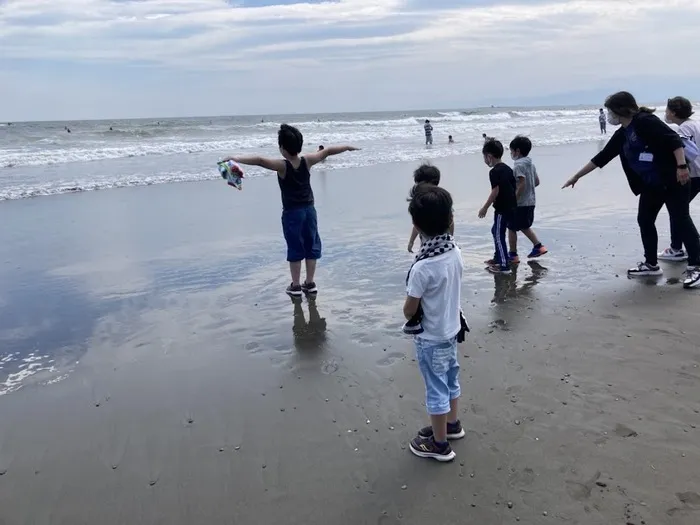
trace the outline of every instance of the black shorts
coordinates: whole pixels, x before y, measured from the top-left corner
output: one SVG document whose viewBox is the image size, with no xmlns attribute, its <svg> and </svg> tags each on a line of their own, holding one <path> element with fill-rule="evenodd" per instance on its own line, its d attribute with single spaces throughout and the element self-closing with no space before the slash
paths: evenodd
<svg viewBox="0 0 700 525">
<path fill-rule="evenodd" d="M 514 213 L 508 224 L 508 229 L 514 231 L 521 231 L 530 228 L 534 222 L 534 216 L 535 206 L 520 206 L 515 209 Z"/>
</svg>

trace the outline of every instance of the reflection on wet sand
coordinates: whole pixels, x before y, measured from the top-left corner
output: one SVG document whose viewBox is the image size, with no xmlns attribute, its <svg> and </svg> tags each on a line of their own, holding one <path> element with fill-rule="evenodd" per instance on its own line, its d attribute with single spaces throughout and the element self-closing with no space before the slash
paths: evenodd
<svg viewBox="0 0 700 525">
<path fill-rule="evenodd" d="M 547 273 L 548 269 L 535 261 L 528 261 L 527 264 L 531 269 L 533 273 L 524 279 L 523 283 L 519 286 L 517 284 L 518 265 L 513 266 L 512 273 L 507 275 L 497 274 L 494 275 L 494 283 L 495 291 L 492 303 L 497 304 L 501 304 L 506 302 L 511 299 L 528 295 L 530 291 Z"/>
<path fill-rule="evenodd" d="M 294 308 L 293 332 L 295 348 L 299 351 L 319 351 L 324 348 L 326 340 L 326 334 L 327 326 L 326 319 L 320 316 L 317 305 L 316 297 L 310 296 L 307 299 L 309 318 L 307 322 L 303 308 L 304 298 L 291 298 Z"/>
</svg>

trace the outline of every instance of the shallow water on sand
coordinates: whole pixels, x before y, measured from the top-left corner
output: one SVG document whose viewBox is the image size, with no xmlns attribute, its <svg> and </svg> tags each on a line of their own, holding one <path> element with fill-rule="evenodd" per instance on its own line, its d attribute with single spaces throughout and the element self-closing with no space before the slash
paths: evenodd
<svg viewBox="0 0 700 525">
<path fill-rule="evenodd" d="M 4 252 L 0 272 L 0 382 L 5 395 L 0 397 L 0 504 L 7 522 L 202 523 L 236 518 L 245 523 L 422 523 L 435 505 L 445 509 L 446 523 L 468 514 L 486 524 L 514 518 L 505 501 L 513 500 L 524 523 L 537 523 L 543 512 L 583 519 L 590 479 L 614 475 L 635 497 L 626 499 L 619 490 L 596 502 L 598 517 L 611 520 L 630 503 L 630 515 L 646 516 L 638 501 L 656 501 L 684 524 L 693 507 L 672 495 L 687 494 L 692 473 L 663 457 L 664 431 L 671 434 L 678 457 L 695 451 L 682 435 L 696 419 L 694 336 L 685 306 L 692 296 L 664 280 L 632 282 L 624 274 L 640 253 L 633 199 L 617 167 L 589 176 L 572 192 L 559 191 L 562 182 L 595 151 L 582 147 L 540 151 L 536 158 L 543 183 L 538 199 L 537 231 L 552 253 L 519 267 L 514 276 L 491 276 L 481 262 L 490 255 L 489 222 L 476 219 L 476 211 L 489 192 L 486 170 L 478 157 L 442 160 L 443 184 L 454 195 L 457 239 L 464 253 L 463 304 L 473 330 L 463 352 L 464 416 L 470 430 L 454 469 L 445 471 L 409 457 L 404 443 L 424 417 L 422 385 L 415 369 L 412 344 L 400 331 L 405 274 L 412 260 L 405 247 L 410 229 L 405 200 L 414 165 L 386 165 L 366 170 L 313 174 L 325 252 L 317 278 L 321 291 L 315 300 L 292 301 L 282 293 L 288 282 L 279 223 L 279 198 L 274 179 L 252 180 L 240 194 L 217 182 L 144 188 L 2 204 L 9 228 L 0 232 Z M 670 488 L 662 498 L 627 469 L 641 456 L 666 466 L 650 483 Z M 662 240 L 667 234 L 666 217 L 658 219 Z M 633 444 L 625 427 L 644 437 Z M 679 326 L 665 324 L 669 310 Z M 666 267 L 668 279 L 682 269 Z M 669 354 L 659 357 L 659 340 Z"/>
<path fill-rule="evenodd" d="M 0 338 L 3 342 L 0 366 L 0 392 L 5 393 L 37 381 L 53 381 L 66 375 L 85 352 L 94 346 L 95 332 L 110 327 L 102 337 L 108 344 L 129 340 L 140 325 L 152 330 L 146 318 L 191 310 L 194 300 L 200 311 L 188 313 L 189 325 L 198 316 L 210 317 L 214 326 L 228 334 L 242 331 L 255 340 L 263 335 L 279 337 L 278 347 L 289 344 L 288 320 L 300 316 L 281 292 L 287 284 L 283 242 L 280 235 L 278 194 L 273 179 L 252 180 L 240 194 L 216 182 L 124 190 L 50 200 L 8 202 L 2 206 L 11 227 L 0 232 L 0 241 L 6 248 L 0 275 L 4 284 L 0 290 Z M 458 241 L 465 259 L 464 292 L 465 311 L 471 318 L 489 320 L 496 306 L 519 298 L 544 311 L 558 307 L 557 296 L 603 288 L 631 286 L 624 278 L 626 268 L 635 262 L 640 248 L 634 220 L 634 200 L 616 168 L 587 177 L 574 192 L 558 190 L 562 180 L 592 153 L 588 147 L 543 150 L 535 157 L 544 181 L 538 195 L 537 230 L 550 251 L 546 258 L 522 263 L 513 276 L 489 276 L 482 262 L 491 254 L 490 217 L 480 222 L 475 215 L 488 190 L 486 168 L 476 156 L 442 160 L 443 185 L 453 193 Z M 405 197 L 410 186 L 412 165 L 390 164 L 360 171 L 326 173 L 321 166 L 314 174 L 324 251 L 318 278 L 322 290 L 317 305 L 333 331 L 343 327 L 353 341 L 371 340 L 376 332 L 399 338 L 404 277 L 412 257 L 404 250 L 410 226 Z M 659 218 L 660 232 L 667 232 L 666 217 Z M 521 254 L 529 249 L 521 238 Z M 671 267 L 667 277 L 680 273 Z"/>
</svg>

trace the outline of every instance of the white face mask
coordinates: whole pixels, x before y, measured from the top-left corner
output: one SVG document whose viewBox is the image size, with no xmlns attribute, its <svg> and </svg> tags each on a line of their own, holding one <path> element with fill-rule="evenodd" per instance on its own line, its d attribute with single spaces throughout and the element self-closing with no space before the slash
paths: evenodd
<svg viewBox="0 0 700 525">
<path fill-rule="evenodd" d="M 607 115 L 607 122 L 612 126 L 616 126 L 620 125 L 620 120 L 618 116 L 612 112 L 608 110 Z"/>
</svg>

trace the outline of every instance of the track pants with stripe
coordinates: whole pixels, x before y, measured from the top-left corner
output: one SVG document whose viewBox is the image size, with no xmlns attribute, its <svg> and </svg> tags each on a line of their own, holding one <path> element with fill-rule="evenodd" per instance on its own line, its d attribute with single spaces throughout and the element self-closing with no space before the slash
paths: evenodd
<svg viewBox="0 0 700 525">
<path fill-rule="evenodd" d="M 495 249 L 494 256 L 495 263 L 504 269 L 509 268 L 508 248 L 506 242 L 506 237 L 507 225 L 509 221 L 509 215 L 498 212 L 494 212 L 494 223 L 491 231 L 493 236 Z"/>
</svg>

